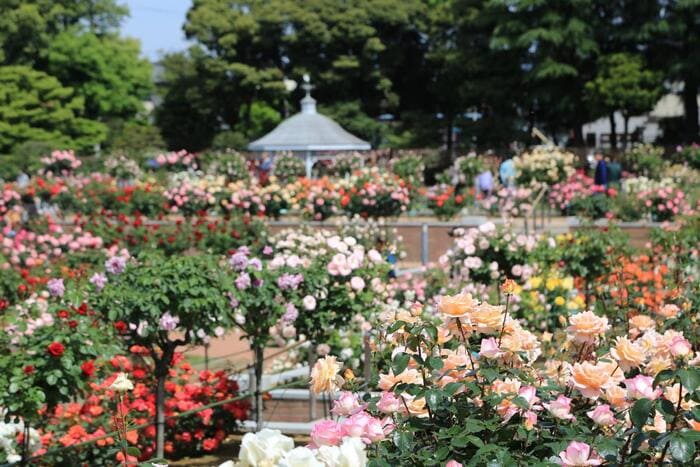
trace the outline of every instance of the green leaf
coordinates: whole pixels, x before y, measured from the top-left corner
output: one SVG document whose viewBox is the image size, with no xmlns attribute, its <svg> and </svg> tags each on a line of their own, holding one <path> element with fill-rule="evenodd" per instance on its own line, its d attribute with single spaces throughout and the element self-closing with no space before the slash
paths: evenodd
<svg viewBox="0 0 700 467">
<path fill-rule="evenodd" d="M 128 455 L 136 457 L 139 457 L 141 454 L 140 450 L 136 447 L 134 446 L 130 446 L 126 448 L 126 451 Z"/>
<path fill-rule="evenodd" d="M 57 377 L 53 374 L 49 374 L 46 379 L 47 384 L 52 385 L 52 386 L 56 384 L 57 380 Z"/>
<path fill-rule="evenodd" d="M 429 357 L 427 361 L 427 363 L 428 367 L 434 370 L 438 370 L 442 368 L 443 368 L 444 364 L 443 360 L 441 358 L 437 357 Z"/>
<path fill-rule="evenodd" d="M 645 424 L 649 416 L 650 412 L 653 407 L 653 401 L 644 398 L 639 400 L 635 403 L 630 411 L 630 417 L 634 426 L 639 428 Z"/>
<path fill-rule="evenodd" d="M 656 386 L 661 382 L 665 381 L 674 377 L 676 373 L 672 370 L 668 369 L 666 369 L 657 374 L 657 375 L 654 380 L 653 384 L 654 388 Z"/>
<path fill-rule="evenodd" d="M 681 381 L 681 384 L 691 393 L 695 391 L 700 385 L 700 371 L 696 369 L 684 369 L 676 371 Z"/>
<path fill-rule="evenodd" d="M 673 403 L 666 399 L 660 399 L 657 405 L 658 410 L 661 412 L 667 422 L 669 422 L 673 419 L 675 412 L 675 408 Z"/>
<path fill-rule="evenodd" d="M 690 462 L 694 456 L 695 450 L 695 444 L 678 433 L 673 433 L 670 438 L 669 451 L 670 455 L 676 460 L 682 462 Z"/>
<path fill-rule="evenodd" d="M 410 355 L 405 353 L 398 353 L 394 358 L 392 364 L 392 368 L 395 376 L 401 373 L 407 368 L 410 359 Z"/>
</svg>

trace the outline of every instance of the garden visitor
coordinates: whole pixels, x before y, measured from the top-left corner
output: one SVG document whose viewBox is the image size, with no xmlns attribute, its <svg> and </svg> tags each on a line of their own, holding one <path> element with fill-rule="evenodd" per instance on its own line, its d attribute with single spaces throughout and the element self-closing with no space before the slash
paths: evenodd
<svg viewBox="0 0 700 467">
<path fill-rule="evenodd" d="M 608 182 L 608 170 L 607 165 L 603 154 L 598 150 L 595 155 L 596 164 L 595 169 L 594 181 L 595 185 L 600 186 L 607 188 Z"/>
<path fill-rule="evenodd" d="M 621 164 L 611 157 L 607 162 L 606 167 L 607 167 L 608 181 L 608 185 L 619 185 L 621 178 L 621 170 L 622 172 Z"/>
<path fill-rule="evenodd" d="M 501 182 L 505 187 L 510 188 L 514 187 L 515 183 L 516 171 L 515 164 L 512 158 L 507 158 L 500 164 L 499 171 L 499 175 Z"/>
<path fill-rule="evenodd" d="M 490 169 L 487 168 L 479 174 L 476 178 L 474 185 L 477 191 L 477 193 L 481 194 L 483 198 L 488 198 L 492 193 L 494 188 L 494 184 L 493 175 Z"/>
</svg>

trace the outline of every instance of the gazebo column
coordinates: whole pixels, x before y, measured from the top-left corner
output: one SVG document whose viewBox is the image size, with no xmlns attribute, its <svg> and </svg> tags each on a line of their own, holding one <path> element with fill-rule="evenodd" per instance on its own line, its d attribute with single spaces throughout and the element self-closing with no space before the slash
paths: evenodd
<svg viewBox="0 0 700 467">
<path fill-rule="evenodd" d="M 306 151 L 305 154 L 305 161 L 306 175 L 307 179 L 311 179 L 312 175 L 312 170 L 314 163 L 314 159 L 313 159 L 311 151 Z"/>
</svg>

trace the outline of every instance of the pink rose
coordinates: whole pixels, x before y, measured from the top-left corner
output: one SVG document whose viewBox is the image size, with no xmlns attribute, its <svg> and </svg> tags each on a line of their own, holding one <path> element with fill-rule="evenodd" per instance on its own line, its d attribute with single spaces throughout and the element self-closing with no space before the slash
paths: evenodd
<svg viewBox="0 0 700 467">
<path fill-rule="evenodd" d="M 671 353 L 674 357 L 684 357 L 688 355 L 692 350 L 692 346 L 689 341 L 682 336 L 676 335 L 672 339 L 669 345 L 669 349 Z"/>
<path fill-rule="evenodd" d="M 395 397 L 393 393 L 389 392 L 383 392 L 380 399 L 377 403 L 377 409 L 384 413 L 390 414 L 394 413 L 398 411 L 400 407 L 400 403 L 399 399 Z"/>
<path fill-rule="evenodd" d="M 349 417 L 341 422 L 340 426 L 341 426 L 342 435 L 359 438 L 363 438 L 365 434 L 367 426 L 373 418 L 366 412 L 362 411 Z"/>
<path fill-rule="evenodd" d="M 342 391 L 339 398 L 334 401 L 334 405 L 331 411 L 334 414 L 340 416 L 349 416 L 358 412 L 365 407 L 359 403 L 358 396 L 349 391 Z"/>
<path fill-rule="evenodd" d="M 570 420 L 576 418 L 570 413 L 571 409 L 571 401 L 573 400 L 561 394 L 560 394 L 555 401 L 548 403 L 542 405 L 556 418 L 563 420 Z"/>
<path fill-rule="evenodd" d="M 597 406 L 593 409 L 587 412 L 587 416 L 593 420 L 597 425 L 608 426 L 614 425 L 617 423 L 617 419 L 615 418 L 614 414 L 611 410 L 609 405 L 605 404 Z"/>
<path fill-rule="evenodd" d="M 370 417 L 370 419 L 365 427 L 365 435 L 362 440 L 369 440 L 369 442 L 377 442 L 383 440 L 385 437 L 384 427 L 382 421 L 374 417 Z"/>
<path fill-rule="evenodd" d="M 653 390 L 653 378 L 649 376 L 638 375 L 633 378 L 625 380 L 625 384 L 629 397 L 633 399 L 640 399 L 644 398 L 652 400 L 656 399 L 661 393 L 661 389 Z"/>
<path fill-rule="evenodd" d="M 360 291 L 364 289 L 365 285 L 365 282 L 361 277 L 355 276 L 351 278 L 350 283 L 351 287 L 356 291 Z"/>
<path fill-rule="evenodd" d="M 593 452 L 588 444 L 582 442 L 572 441 L 567 447 L 565 451 L 560 452 L 559 456 L 562 462 L 562 465 L 566 467 L 591 466 L 602 465 L 602 459 L 594 452 Z"/>
<path fill-rule="evenodd" d="M 460 463 L 454 460 L 449 460 L 445 465 L 445 467 L 462 467 L 464 466 Z"/>
<path fill-rule="evenodd" d="M 495 359 L 500 357 L 503 353 L 500 349 L 498 344 L 495 338 L 491 337 L 491 338 L 482 339 L 481 344 L 479 355 L 484 357 L 488 359 Z"/>
<path fill-rule="evenodd" d="M 323 420 L 314 424 L 310 433 L 311 440 L 318 447 L 326 445 L 331 446 L 335 446 L 339 445 L 343 437 L 343 433 L 341 428 L 334 420 Z"/>
</svg>

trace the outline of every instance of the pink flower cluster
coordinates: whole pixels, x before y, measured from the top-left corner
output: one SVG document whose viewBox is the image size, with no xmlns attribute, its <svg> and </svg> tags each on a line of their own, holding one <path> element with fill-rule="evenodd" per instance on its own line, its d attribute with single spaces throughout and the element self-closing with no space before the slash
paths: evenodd
<svg viewBox="0 0 700 467">
<path fill-rule="evenodd" d="M 679 214 L 684 214 L 689 213 L 691 209 L 684 192 L 680 189 L 669 187 L 663 187 L 657 189 L 640 192 L 638 196 L 642 201 L 647 209 L 652 215 L 660 220 L 668 220 Z"/>
<path fill-rule="evenodd" d="M 7 184 L 3 189 L 0 198 L 0 216 L 4 215 L 12 209 L 21 199 L 21 195 Z"/>
<path fill-rule="evenodd" d="M 199 211 L 207 210 L 209 206 L 213 206 L 216 202 L 215 196 L 207 190 L 193 185 L 186 180 L 178 185 L 164 192 L 163 195 L 168 201 L 170 211 L 174 213 L 180 212 L 189 213 L 195 213 Z"/>
<path fill-rule="evenodd" d="M 75 170 L 81 166 L 82 162 L 76 158 L 74 151 L 70 150 L 64 150 L 62 151 L 58 150 L 52 152 L 49 156 L 42 158 L 41 161 L 44 165 L 46 171 L 50 171 L 56 173 L 66 174 L 73 170 Z"/>
<path fill-rule="evenodd" d="M 23 229 L 13 234 L 8 225 L 0 233 L 0 245 L 3 253 L 13 265 L 30 267 L 42 265 L 49 259 L 61 257 L 66 252 L 76 252 L 103 247 L 103 239 L 88 232 L 83 232 L 78 226 L 72 232 L 65 232 L 58 224 L 49 224 L 48 233 L 40 234 Z"/>
<path fill-rule="evenodd" d="M 184 168 L 197 168 L 196 160 L 196 156 L 185 150 L 181 150 L 163 154 L 156 155 L 155 161 L 158 165 L 158 168 L 178 166 Z"/>
<path fill-rule="evenodd" d="M 389 417 L 382 419 L 374 417 L 365 411 L 366 404 L 360 404 L 358 396 L 346 391 L 341 393 L 339 398 L 334 403 L 332 413 L 340 417 L 340 421 L 328 420 L 323 420 L 315 424 L 310 432 L 311 442 L 311 447 L 315 449 L 324 446 L 340 446 L 344 438 L 349 437 L 360 438 L 366 445 L 384 440 L 394 429 L 394 425 Z"/>
<path fill-rule="evenodd" d="M 551 207 L 565 211 L 573 199 L 580 197 L 590 196 L 592 193 L 592 187 L 594 187 L 594 179 L 583 174 L 576 174 L 568 179 L 567 181 L 555 184 L 550 189 L 548 199 Z"/>
</svg>

